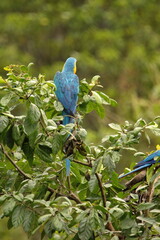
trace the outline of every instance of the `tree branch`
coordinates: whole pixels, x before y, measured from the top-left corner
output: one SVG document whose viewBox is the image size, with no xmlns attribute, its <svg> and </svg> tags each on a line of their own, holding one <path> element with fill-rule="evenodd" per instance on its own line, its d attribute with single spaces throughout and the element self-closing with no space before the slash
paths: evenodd
<svg viewBox="0 0 160 240">
<path fill-rule="evenodd" d="M 98 183 L 101 193 L 103 204 L 104 207 L 106 207 L 106 197 L 102 184 L 102 182 L 98 173 L 95 173 L 95 175 L 98 181 Z M 108 221 L 108 215 L 106 212 L 106 218 L 107 222 L 106 227 L 108 230 L 114 232 L 112 233 L 119 237 L 120 240 L 123 240 L 124 238 L 125 237 L 116 232 L 114 227 L 112 223 L 113 222 Z"/>
<path fill-rule="evenodd" d="M 17 164 L 16 164 L 5 150 L 3 145 L 1 143 L 0 145 L 2 149 L 2 151 L 6 157 L 10 162 L 22 176 L 27 179 L 31 179 L 31 177 L 25 173 L 25 172 L 21 170 Z"/>
<path fill-rule="evenodd" d="M 15 168 L 20 174 L 21 175 L 26 179 L 31 179 L 29 180 L 33 179 L 22 170 L 19 167 L 5 150 L 3 144 L 0 144 L 2 151 L 3 152 L 5 156 Z M 68 195 L 63 194 L 59 193 L 58 194 L 55 190 L 48 186 L 47 189 L 47 190 L 53 194 L 54 193 L 55 195 L 55 192 L 57 197 L 60 196 L 66 197 L 70 199 L 70 200 L 74 200 L 77 204 L 82 204 L 82 202 L 80 200 L 74 193 L 70 192 L 70 194 Z M 83 205 L 82 207 L 83 211 L 85 207 Z"/>
<path fill-rule="evenodd" d="M 81 162 L 77 160 L 73 160 L 73 162 L 80 164 L 85 166 L 92 167 L 92 164 L 91 163 L 87 163 Z"/>
<path fill-rule="evenodd" d="M 98 181 L 99 186 L 101 193 L 103 204 L 104 207 L 106 207 L 106 198 L 103 188 L 101 180 L 98 173 L 95 173 L 95 175 Z"/>
</svg>

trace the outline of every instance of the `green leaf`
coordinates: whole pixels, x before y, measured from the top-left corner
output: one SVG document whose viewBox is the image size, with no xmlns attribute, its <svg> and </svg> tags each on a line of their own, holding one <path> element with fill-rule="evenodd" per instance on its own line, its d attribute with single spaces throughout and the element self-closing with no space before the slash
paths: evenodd
<svg viewBox="0 0 160 240">
<path fill-rule="evenodd" d="M 124 229 L 130 229 L 136 225 L 136 223 L 134 219 L 130 218 L 128 216 L 122 220 L 121 219 L 121 223 L 119 224 L 121 224 L 121 228 Z"/>
<path fill-rule="evenodd" d="M 99 189 L 98 185 L 98 181 L 95 175 L 91 175 L 91 177 L 88 183 L 89 185 L 89 190 L 93 193 L 97 193 Z"/>
<path fill-rule="evenodd" d="M 5 195 L 0 196 L 0 204 L 2 204 L 9 196 L 7 194 L 3 194 Z"/>
<path fill-rule="evenodd" d="M 137 208 L 139 211 L 150 209 L 154 207 L 156 205 L 153 203 L 142 203 L 138 205 Z"/>
<path fill-rule="evenodd" d="M 50 155 L 52 151 L 51 148 L 48 147 L 44 145 L 39 145 L 41 144 L 37 145 L 35 149 L 35 153 L 42 161 L 47 162 L 49 163 L 53 161 L 52 157 Z"/>
<path fill-rule="evenodd" d="M 38 224 L 37 217 L 35 213 L 35 212 L 32 211 L 27 208 L 25 208 L 24 213 L 24 219 L 22 225 L 25 232 L 30 233 L 36 228 Z"/>
<path fill-rule="evenodd" d="M 25 119 L 24 123 L 24 127 L 25 131 L 28 136 L 37 131 L 37 122 L 33 123 L 31 121 L 29 117 L 27 116 Z"/>
<path fill-rule="evenodd" d="M 49 238 L 51 238 L 54 231 L 55 231 L 54 226 L 54 219 L 52 218 L 45 224 L 44 229 L 44 230 L 46 234 Z"/>
<path fill-rule="evenodd" d="M 154 224 L 156 224 L 156 220 L 152 218 L 140 216 L 139 216 L 136 218 L 151 225 Z"/>
<path fill-rule="evenodd" d="M 0 116 L 0 133 L 2 133 L 7 127 L 9 123 L 9 119 L 5 116 Z"/>
<path fill-rule="evenodd" d="M 125 212 L 121 209 L 122 208 L 114 207 L 109 210 L 109 211 L 111 215 L 112 215 L 116 218 L 120 218 L 124 213 Z"/>
<path fill-rule="evenodd" d="M 15 226 L 15 228 L 22 224 L 25 218 L 25 207 L 22 205 L 17 205 L 13 211 L 12 216 L 12 222 L 14 228 Z"/>
<path fill-rule="evenodd" d="M 110 128 L 111 128 L 118 131 L 122 131 L 122 129 L 120 125 L 119 124 L 111 123 L 109 124 L 108 124 Z"/>
<path fill-rule="evenodd" d="M 40 115 L 40 110 L 39 109 L 35 104 L 31 103 L 28 110 L 27 117 L 32 125 L 33 124 L 34 124 L 38 122 L 40 118 L 41 114 Z"/>
<path fill-rule="evenodd" d="M 7 94 L 1 98 L 0 102 L 2 106 L 7 106 L 12 98 L 13 97 L 13 93 L 8 93 L 10 94 Z"/>
<path fill-rule="evenodd" d="M 42 120 L 44 125 L 47 126 L 48 122 L 47 116 L 46 116 L 45 112 L 41 109 L 40 108 L 41 116 L 41 120 Z"/>
<path fill-rule="evenodd" d="M 90 92 L 92 93 L 92 96 L 94 99 L 98 104 L 102 104 L 102 99 L 98 93 L 95 91 Z"/>
<path fill-rule="evenodd" d="M 115 164 L 114 160 L 116 159 L 112 158 L 112 154 L 111 154 L 107 152 L 103 155 L 103 163 L 104 167 L 106 167 L 107 168 L 109 173 L 111 173 L 115 168 Z"/>
<path fill-rule="evenodd" d="M 49 220 L 49 218 L 53 215 L 51 214 L 46 214 L 42 216 L 38 219 L 38 223 L 41 224 Z"/>
<path fill-rule="evenodd" d="M 18 141 L 19 140 L 21 136 L 19 126 L 18 124 L 15 124 L 12 129 L 12 136 L 15 141 Z"/>
<path fill-rule="evenodd" d="M 99 75 L 95 75 L 91 80 L 91 84 L 89 84 L 92 88 L 97 85 L 99 84 L 99 80 L 100 76 Z"/>
<path fill-rule="evenodd" d="M 62 137 L 59 133 L 55 133 L 57 134 L 54 134 L 52 141 L 52 150 L 53 154 L 57 154 L 59 151 L 60 149 L 61 151 L 62 145 Z"/>
<path fill-rule="evenodd" d="M 22 145 L 22 149 L 26 157 L 26 158 L 28 161 L 30 165 L 31 166 L 32 166 L 33 160 L 34 149 L 31 147 L 30 147 L 29 143 L 29 139 L 27 138 L 26 137 Z"/>
<path fill-rule="evenodd" d="M 54 107 L 56 111 L 63 111 L 64 108 L 62 104 L 58 101 L 54 101 Z"/>
<path fill-rule="evenodd" d="M 2 208 L 3 211 L 5 216 L 9 216 L 9 215 L 12 211 L 14 208 L 16 204 L 15 200 L 11 198 L 12 199 L 10 199 L 4 203 L 3 207 Z"/>
<path fill-rule="evenodd" d="M 5 142 L 10 149 L 12 149 L 14 145 L 14 140 L 12 136 L 12 126 L 10 127 L 9 128 L 6 133 L 5 138 Z"/>
<path fill-rule="evenodd" d="M 85 218 L 80 222 L 78 230 L 78 235 L 81 240 L 89 240 L 92 236 L 93 233 L 91 227 L 90 222 L 89 224 L 88 218 Z"/>
<path fill-rule="evenodd" d="M 94 174 L 100 172 L 102 167 L 102 158 L 101 157 L 95 161 L 92 169 L 92 174 Z"/>
<path fill-rule="evenodd" d="M 151 129 L 151 131 L 154 135 L 159 136 L 160 136 L 160 129 L 158 128 L 155 128 Z"/>
</svg>

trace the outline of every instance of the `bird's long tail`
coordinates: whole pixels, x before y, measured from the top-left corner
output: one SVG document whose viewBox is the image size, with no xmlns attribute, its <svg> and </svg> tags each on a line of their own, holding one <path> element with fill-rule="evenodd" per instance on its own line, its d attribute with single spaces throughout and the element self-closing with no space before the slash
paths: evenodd
<svg viewBox="0 0 160 240">
<path fill-rule="evenodd" d="M 63 121 L 63 125 L 66 125 L 70 123 L 74 123 L 74 118 L 70 116 L 69 115 L 64 109 L 63 111 L 63 118 L 64 116 Z M 71 163 L 69 158 L 67 158 L 65 159 L 66 163 L 66 176 L 69 176 L 70 174 L 70 169 Z M 69 138 L 70 134 L 67 136 L 67 140 Z"/>
<path fill-rule="evenodd" d="M 150 166 L 152 164 L 149 163 L 148 165 L 147 163 L 143 165 L 139 167 L 138 167 L 127 173 L 118 177 L 119 179 L 124 177 L 133 173 L 141 170 Z"/>
<path fill-rule="evenodd" d="M 70 174 L 70 165 L 71 167 L 70 159 L 67 158 L 65 159 L 66 163 L 66 176 L 69 176 Z"/>
<path fill-rule="evenodd" d="M 73 117 L 64 110 L 63 111 L 62 113 L 64 118 L 63 119 L 63 125 L 66 125 L 70 123 L 74 123 L 74 117 Z"/>
</svg>

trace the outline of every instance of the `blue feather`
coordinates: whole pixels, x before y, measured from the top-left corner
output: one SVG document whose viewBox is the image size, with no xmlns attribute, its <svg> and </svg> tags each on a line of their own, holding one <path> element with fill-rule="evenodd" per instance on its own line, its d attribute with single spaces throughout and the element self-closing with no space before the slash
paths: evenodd
<svg viewBox="0 0 160 240">
<path fill-rule="evenodd" d="M 78 76 L 73 72 L 75 72 L 76 64 L 76 59 L 71 57 L 66 60 L 62 72 L 57 72 L 54 77 L 54 82 L 56 86 L 56 90 L 55 92 L 58 99 L 62 104 L 64 108 L 63 113 L 62 111 L 63 119 L 63 125 L 69 124 L 70 123 L 74 123 L 74 116 L 76 112 L 76 108 L 78 99 L 79 87 L 79 81 Z M 66 158 L 66 168 L 67 176 L 69 176 L 70 170 L 70 160 Z"/>
<path fill-rule="evenodd" d="M 153 153 L 149 155 L 144 159 L 135 165 L 134 169 L 131 171 L 123 175 L 119 176 L 119 178 L 122 178 L 128 175 L 141 170 L 151 166 L 151 165 L 156 163 L 157 161 L 156 162 L 155 157 L 160 157 L 160 150 L 158 150 Z M 159 163 L 160 161 L 160 160 L 158 161 Z"/>
<path fill-rule="evenodd" d="M 67 159 L 69 158 L 65 159 L 66 163 L 66 176 L 69 176 L 70 174 L 70 168 L 71 164 L 69 159 Z"/>
</svg>

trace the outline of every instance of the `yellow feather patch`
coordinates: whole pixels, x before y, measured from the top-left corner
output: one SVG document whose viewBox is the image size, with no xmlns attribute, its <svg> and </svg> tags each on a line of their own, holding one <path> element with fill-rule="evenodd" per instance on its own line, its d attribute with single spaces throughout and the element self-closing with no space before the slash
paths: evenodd
<svg viewBox="0 0 160 240">
<path fill-rule="evenodd" d="M 160 150 L 160 145 L 158 145 L 160 144 L 156 145 L 156 149 L 159 150 Z"/>
<path fill-rule="evenodd" d="M 74 71 L 73 69 L 74 73 L 75 75 L 77 68 L 76 70 L 76 66 L 74 66 Z"/>
</svg>

